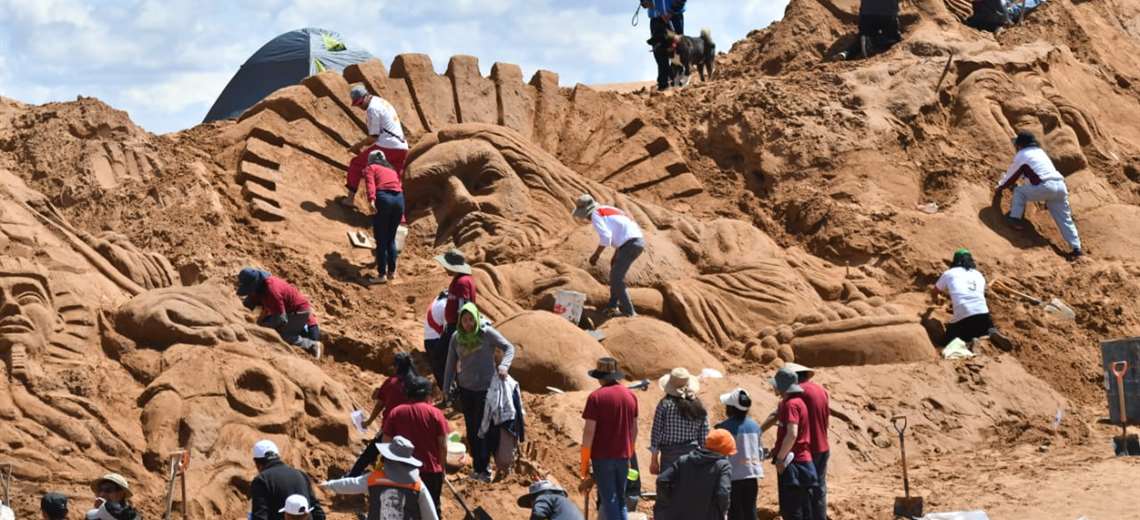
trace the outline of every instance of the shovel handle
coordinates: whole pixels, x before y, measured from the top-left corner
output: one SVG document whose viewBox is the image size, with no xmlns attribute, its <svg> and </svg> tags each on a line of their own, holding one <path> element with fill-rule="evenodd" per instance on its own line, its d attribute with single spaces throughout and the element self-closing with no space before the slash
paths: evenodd
<svg viewBox="0 0 1140 520">
<path fill-rule="evenodd" d="M 908 420 L 907 416 L 899 415 L 900 416 L 895 416 L 890 419 L 892 425 L 897 433 L 901 436 L 906 431 L 908 424 Z"/>
<path fill-rule="evenodd" d="M 1122 378 L 1127 371 L 1129 367 L 1128 361 L 1117 361 L 1112 363 L 1111 368 L 1113 374 L 1118 378 Z"/>
</svg>

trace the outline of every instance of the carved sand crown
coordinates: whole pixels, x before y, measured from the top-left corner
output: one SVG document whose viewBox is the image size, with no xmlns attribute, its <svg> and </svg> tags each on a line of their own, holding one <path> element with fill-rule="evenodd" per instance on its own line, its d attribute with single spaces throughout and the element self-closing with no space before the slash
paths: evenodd
<svg viewBox="0 0 1140 520">
<path fill-rule="evenodd" d="M 552 154 L 573 170 L 641 197 L 664 202 L 692 197 L 704 189 L 663 131 L 647 123 L 638 112 L 611 93 L 598 92 L 580 84 L 572 89 L 558 87 L 558 74 L 538 70 L 527 84 L 518 65 L 495 63 L 488 78 L 480 75 L 477 58 L 469 56 L 453 56 L 444 75 L 435 74 L 430 57 L 420 54 L 405 54 L 395 57 L 390 75 L 381 61 L 374 60 L 347 67 L 342 76 L 331 71 L 311 76 L 298 85 L 279 90 L 244 113 L 234 132 L 245 143 L 237 164 L 238 180 L 256 218 L 278 221 L 287 217 L 276 191 L 288 174 L 287 156 L 294 150 L 340 173 L 346 169 L 350 156 L 347 149 L 365 135 L 364 112 L 352 107 L 349 97 L 350 83 L 360 83 L 371 93 L 383 97 L 395 107 L 410 142 L 415 143 L 421 136 L 458 123 L 483 123 L 511 128 Z"/>
</svg>

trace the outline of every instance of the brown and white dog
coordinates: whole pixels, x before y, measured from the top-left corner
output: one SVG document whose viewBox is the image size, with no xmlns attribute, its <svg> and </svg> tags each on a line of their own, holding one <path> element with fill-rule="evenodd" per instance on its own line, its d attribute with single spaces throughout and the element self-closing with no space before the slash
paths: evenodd
<svg viewBox="0 0 1140 520">
<path fill-rule="evenodd" d="M 686 85 L 691 74 L 691 68 L 695 66 L 702 82 L 706 81 L 706 70 L 708 79 L 712 79 L 714 72 L 714 65 L 716 54 L 716 46 L 712 39 L 710 29 L 701 29 L 700 38 L 676 34 L 670 30 L 666 35 L 666 44 L 672 49 L 671 61 L 673 65 L 673 81 L 676 87 Z"/>
</svg>

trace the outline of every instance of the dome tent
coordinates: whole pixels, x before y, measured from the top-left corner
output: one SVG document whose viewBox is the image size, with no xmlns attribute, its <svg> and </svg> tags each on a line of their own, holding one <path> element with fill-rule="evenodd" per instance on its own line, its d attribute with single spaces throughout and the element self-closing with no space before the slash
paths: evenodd
<svg viewBox="0 0 1140 520">
<path fill-rule="evenodd" d="M 295 85 L 308 76 L 327 70 L 341 72 L 345 67 L 371 59 L 370 53 L 355 45 L 345 41 L 338 33 L 316 28 L 305 28 L 284 33 L 266 43 L 243 64 L 216 100 L 203 121 L 208 122 L 236 117 L 271 93 L 286 86 Z"/>
</svg>

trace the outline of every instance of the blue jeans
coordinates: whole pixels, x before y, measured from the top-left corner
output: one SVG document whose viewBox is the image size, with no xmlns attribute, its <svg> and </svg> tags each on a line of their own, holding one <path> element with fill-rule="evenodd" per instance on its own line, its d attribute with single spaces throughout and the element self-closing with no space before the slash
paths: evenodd
<svg viewBox="0 0 1140 520">
<path fill-rule="evenodd" d="M 1053 180 L 1036 185 L 1028 184 L 1023 184 L 1014 188 L 1010 216 L 1014 218 L 1022 218 L 1028 202 L 1033 201 L 1044 201 L 1063 238 L 1073 250 L 1081 250 L 1081 245 L 1077 229 L 1073 220 L 1067 188 L 1063 181 Z"/>
<path fill-rule="evenodd" d="M 625 492 L 629 466 L 629 459 L 593 459 L 592 465 L 602 512 L 606 520 L 627 520 L 627 513 Z"/>
<path fill-rule="evenodd" d="M 610 293 L 609 308 L 618 307 L 621 312 L 626 315 L 636 315 L 630 299 L 625 281 L 626 276 L 634 261 L 643 253 L 645 246 L 644 239 L 636 238 L 627 241 L 615 251 L 610 272 Z"/>
<path fill-rule="evenodd" d="M 816 472 L 819 485 L 819 490 L 815 500 L 814 515 L 814 520 L 827 520 L 827 470 L 830 453 L 828 450 L 827 452 L 812 453 L 814 467 Z"/>
<path fill-rule="evenodd" d="M 377 244 L 375 252 L 377 270 L 380 276 L 388 274 L 395 274 L 398 253 L 395 240 L 397 231 L 404 212 L 405 200 L 402 192 L 378 191 L 376 195 L 375 204 L 376 212 L 373 218 L 374 237 Z"/>
</svg>

